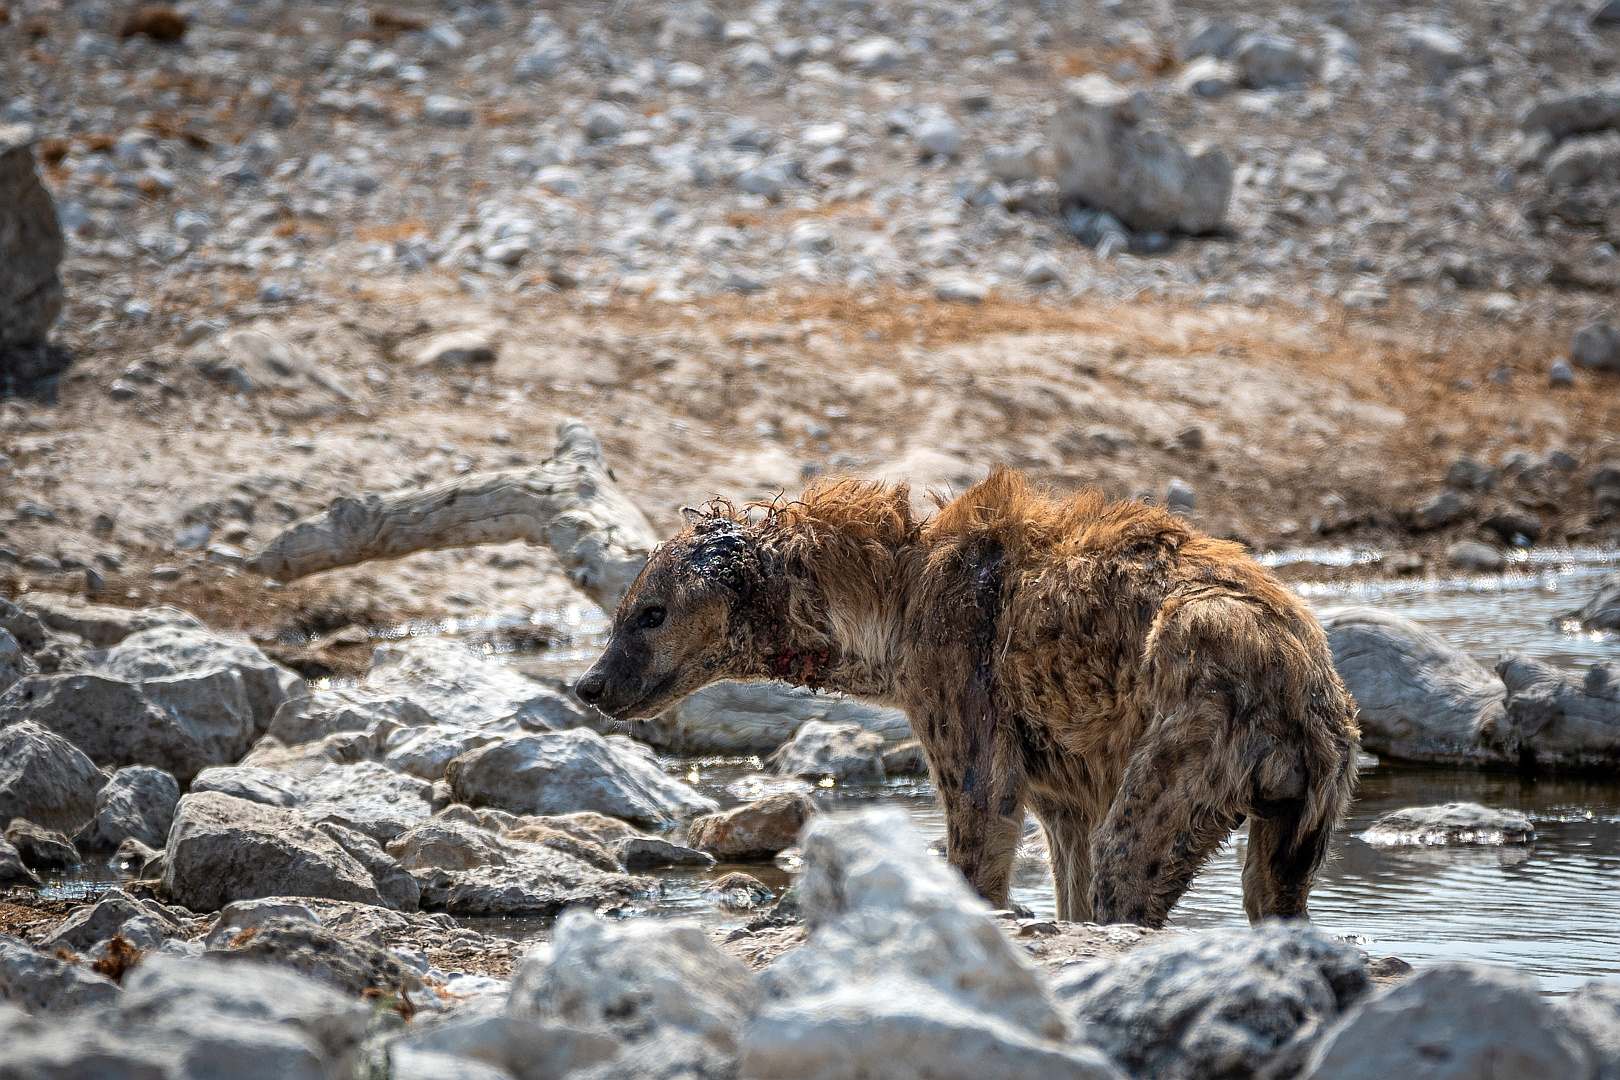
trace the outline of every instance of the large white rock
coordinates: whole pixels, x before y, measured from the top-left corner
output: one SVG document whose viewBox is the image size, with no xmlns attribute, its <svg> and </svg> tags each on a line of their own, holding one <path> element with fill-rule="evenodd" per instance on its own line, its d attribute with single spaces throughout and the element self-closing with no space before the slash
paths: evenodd
<svg viewBox="0 0 1620 1080">
<path fill-rule="evenodd" d="M 1170 134 L 1148 124 L 1140 100 L 1102 75 L 1093 74 L 1069 83 L 1067 96 L 1053 123 L 1052 144 L 1057 164 L 1060 199 L 1110 213 L 1130 228 L 1142 232 L 1208 233 L 1221 228 L 1233 186 L 1233 168 L 1225 153 L 1216 147 L 1190 151 Z"/>
<path fill-rule="evenodd" d="M 650 755 L 637 752 L 627 740 L 610 741 L 588 729 L 578 728 L 569 731 L 521 736 L 475 749 L 449 762 L 445 776 L 458 800 L 473 806 L 490 806 L 521 814 L 559 814 L 587 809 L 653 828 L 669 825 L 718 809 L 718 803 L 664 773 Z"/>
<path fill-rule="evenodd" d="M 715 1075 L 737 1056 L 741 1032 L 759 1005 L 755 976 L 739 961 L 720 952 L 696 924 L 655 920 L 609 923 L 583 911 L 571 911 L 559 920 L 551 943 L 532 950 L 517 969 L 508 1008 L 512 1016 L 563 1023 L 575 1028 L 607 1032 L 629 1045 L 657 1042 L 663 1051 L 687 1059 L 694 1075 Z M 676 1075 L 672 1060 L 660 1070 L 663 1075 Z"/>
<path fill-rule="evenodd" d="M 213 792 L 191 793 L 180 801 L 168 840 L 164 885 L 175 902 L 197 911 L 213 911 L 232 901 L 270 896 L 313 896 L 380 905 L 384 902 L 370 873 L 330 837 L 310 825 L 295 811 L 274 808 Z"/>
<path fill-rule="evenodd" d="M 296 674 L 272 661 L 248 639 L 227 637 L 205 630 L 173 624 L 136 631 L 103 653 L 89 655 L 88 662 L 105 672 L 140 684 L 159 677 L 183 675 L 222 668 L 235 671 L 241 677 L 253 717 L 255 734 L 262 734 L 281 705 L 308 694 L 304 681 Z"/>
<path fill-rule="evenodd" d="M 241 674 L 228 668 L 219 667 L 133 682 L 100 672 L 69 672 L 24 678 L 0 696 L 0 726 L 32 719 L 69 739 L 100 765 L 123 766 L 145 764 L 164 769 L 186 784 L 200 769 L 239 758 L 253 742 L 255 721 Z"/>
<path fill-rule="evenodd" d="M 1036 971 L 992 924 L 988 905 L 973 893 L 957 870 L 930 852 L 908 818 L 901 811 L 879 810 L 813 818 L 800 837 L 807 869 L 799 885 L 801 909 L 813 929 L 807 944 L 779 958 L 760 978 L 766 1001 L 745 1039 L 741 1074 L 748 1078 L 843 1077 L 945 1078 L 1044 1076 L 1114 1078 L 1120 1074 L 1096 1049 L 1064 1043 L 1068 1028 Z"/>
<path fill-rule="evenodd" d="M 464 753 L 497 740 L 502 736 L 478 731 L 434 726 L 417 731 L 400 732 L 402 739 L 388 750 L 384 760 L 388 766 L 430 781 L 442 779 L 449 762 Z"/>
<path fill-rule="evenodd" d="M 588 721 L 587 711 L 565 694 L 503 666 L 480 659 L 460 643 L 434 638 L 417 638 L 381 645 L 374 651 L 362 687 L 371 693 L 398 696 L 419 706 L 441 724 L 495 732 L 510 732 L 569 728 Z"/>
<path fill-rule="evenodd" d="M 330 821 L 358 831 L 384 843 L 432 816 L 431 781 L 392 769 L 382 763 L 364 761 L 356 763 L 328 765 L 299 783 L 297 807 L 309 822 Z"/>
<path fill-rule="evenodd" d="M 770 753 L 782 745 L 807 721 L 818 720 L 834 723 L 855 723 L 882 736 L 890 746 L 915 737 L 905 713 L 836 694 L 823 694 L 777 682 L 745 682 L 723 681 L 692 694 L 654 720 L 631 722 L 631 735 L 667 753 L 682 755 L 715 754 L 740 755 Z"/>
<path fill-rule="evenodd" d="M 419 727 L 436 724 L 437 718 L 405 695 L 370 692 L 356 687 L 320 690 L 289 700 L 276 710 L 265 733 L 287 746 L 312 742 L 341 731 L 364 732 L 380 722 L 388 722 L 406 727 Z"/>
<path fill-rule="evenodd" d="M 1478 964 L 1446 963 L 1422 970 L 1391 989 L 1366 1000 L 1330 1028 L 1311 1054 L 1301 1080 L 1484 1080 L 1549 1080 L 1554 1077 L 1589 1080 L 1594 1072 L 1591 1052 L 1550 1002 L 1538 993 L 1533 977 L 1520 972 Z"/>
<path fill-rule="evenodd" d="M 1214 1076 L 1290 1075 L 1321 1030 L 1371 989 L 1361 951 L 1302 922 L 1270 922 L 1255 928 L 1217 929 L 1144 946 L 1125 955 L 1080 966 L 1056 980 L 1053 993 L 1064 1004 L 1081 1038 L 1105 1050 L 1129 1076 L 1160 1080 L 1194 1080 Z"/>
<path fill-rule="evenodd" d="M 0 728 L 0 819 L 8 822 L 14 817 L 23 817 L 38 825 L 71 833 L 95 815 L 97 795 L 108 781 L 88 756 L 67 740 L 38 723 L 26 720 Z"/>
</svg>

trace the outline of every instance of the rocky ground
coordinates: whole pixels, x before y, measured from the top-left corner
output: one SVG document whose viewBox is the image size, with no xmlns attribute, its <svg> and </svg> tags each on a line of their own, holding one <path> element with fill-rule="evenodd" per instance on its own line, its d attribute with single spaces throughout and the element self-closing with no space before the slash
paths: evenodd
<svg viewBox="0 0 1620 1080">
<path fill-rule="evenodd" d="M 29 363 L 72 362 L 58 378 L 0 385 L 0 878 L 0 1077 L 74 1074 L 92 1060 L 176 1079 L 247 1060 L 280 1076 L 561 1077 L 849 1075 L 1147 1077 L 1393 1075 L 1421 1059 L 1444 1028 L 1457 1073 L 1514 1054 L 1537 1074 L 1590 1078 L 1620 1069 L 1612 986 L 1550 1004 L 1520 975 L 1460 964 L 1415 974 L 1301 927 L 1184 936 L 990 914 L 892 818 L 809 818 L 811 784 L 917 769 L 902 717 L 807 696 L 723 691 L 628 738 L 601 725 L 558 679 L 529 679 L 407 625 L 463 617 L 484 652 L 574 647 L 596 615 L 550 548 L 517 543 L 371 562 L 283 584 L 248 569 L 251 556 L 335 499 L 540 463 L 568 416 L 589 422 L 612 484 L 664 535 L 687 504 L 791 495 L 810 476 L 847 472 L 957 491 L 1003 461 L 1052 486 L 1162 499 L 1205 529 L 1268 550 L 1347 544 L 1380 552 L 1353 574 L 1496 573 L 1525 545 L 1616 545 L 1620 502 L 1620 335 L 1610 328 L 1620 240 L 1620 14 L 1575 5 L 1298 6 L 1253 23 L 1213 4 L 651 3 L 357 7 L 221 0 L 143 11 L 102 1 L 0 0 L 0 183 L 30 146 L 65 237 L 63 315 Z M 1337 664 L 1361 702 L 1368 748 L 1406 761 L 1612 769 L 1620 753 L 1613 664 L 1576 675 L 1510 657 L 1492 673 L 1407 621 L 1347 611 L 1330 623 Z M 712 933 L 632 915 L 668 866 L 735 866 L 713 888 L 749 925 Z M 743 806 L 720 809 L 653 752 L 768 754 Z M 114 861 L 125 885 L 84 905 L 36 898 L 32 883 L 83 858 Z M 544 947 L 467 920 L 547 916 L 572 908 Z M 1441 808 L 1442 839 L 1513 830 L 1467 804 Z M 1617 626 L 1613 580 L 1577 618 L 1594 632 Z M 745 871 L 775 859 L 803 877 L 787 898 Z M 1168 193 L 1131 168 L 1157 153 L 1187 175 Z M 1119 135 L 1105 156 L 1083 153 L 1085 124 Z M 0 306 L 23 271 L 0 265 Z M 0 309 L 0 350 L 21 324 Z"/>
<path fill-rule="evenodd" d="M 54 389 L 0 403 L 0 591 L 89 587 L 120 602 L 178 601 L 218 625 L 277 633 L 568 604 L 541 555 L 522 549 L 425 556 L 269 592 L 237 571 L 243 553 L 332 498 L 543 458 L 563 416 L 590 420 L 620 480 L 663 531 L 682 504 L 794 492 L 808 475 L 844 471 L 957 489 L 1000 460 L 1055 485 L 1168 498 L 1204 527 L 1264 547 L 1353 542 L 1425 555 L 1384 560 L 1385 572 L 1444 571 L 1451 542 L 1611 543 L 1616 378 L 1606 342 L 1572 351 L 1574 331 L 1612 307 L 1618 218 L 1605 155 L 1606 87 L 1620 32 L 1576 7 L 1426 5 L 1421 12 L 1310 4 L 1274 13 L 1260 46 L 1238 48 L 1248 24 L 1210 5 L 1072 8 L 1001 4 L 473 6 L 342 10 L 306 3 L 184 5 L 180 40 L 123 35 L 123 6 L 26 0 L 0 20 L 4 119 L 35 126 L 43 175 L 67 234 L 66 309 L 53 338 L 75 361 Z M 1193 238 L 1139 231 L 1060 204 L 1050 126 L 1072 77 L 1104 75 L 1138 96 L 1132 107 L 1181 141 L 1219 147 L 1232 165 L 1230 206 L 1217 232 Z"/>
</svg>

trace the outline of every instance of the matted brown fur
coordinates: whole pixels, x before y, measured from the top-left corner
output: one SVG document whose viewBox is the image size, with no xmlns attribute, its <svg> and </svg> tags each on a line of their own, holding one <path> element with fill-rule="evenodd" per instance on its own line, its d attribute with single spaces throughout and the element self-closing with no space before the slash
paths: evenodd
<svg viewBox="0 0 1620 1080">
<path fill-rule="evenodd" d="M 1323 631 L 1302 602 L 1234 544 L 1206 537 L 1157 507 L 1084 493 L 1060 500 L 1035 490 L 1015 471 L 999 470 L 928 518 L 914 517 L 907 488 L 845 479 L 814 483 L 799 500 L 765 507 L 758 521 L 724 503 L 689 514 L 689 527 L 658 550 L 623 600 L 606 653 L 579 684 L 580 694 L 620 719 L 648 717 L 715 680 L 776 678 L 856 695 L 906 710 L 927 757 L 946 812 L 949 857 L 984 896 L 1002 905 L 1026 807 L 1044 824 L 1051 850 L 1060 918 L 1161 924 L 1205 859 L 1246 818 L 1251 822 L 1243 900 L 1250 918 L 1303 915 L 1313 878 L 1351 798 L 1358 736 L 1354 704 L 1334 671 Z"/>
</svg>

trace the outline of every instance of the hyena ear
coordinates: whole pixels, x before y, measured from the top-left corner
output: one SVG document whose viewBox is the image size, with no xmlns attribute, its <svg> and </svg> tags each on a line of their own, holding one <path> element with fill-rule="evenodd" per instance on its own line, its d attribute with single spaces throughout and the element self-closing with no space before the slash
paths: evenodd
<svg viewBox="0 0 1620 1080">
<path fill-rule="evenodd" d="M 696 524 L 704 519 L 705 516 L 701 510 L 690 506 L 686 506 L 681 509 L 681 513 L 688 524 Z"/>
</svg>

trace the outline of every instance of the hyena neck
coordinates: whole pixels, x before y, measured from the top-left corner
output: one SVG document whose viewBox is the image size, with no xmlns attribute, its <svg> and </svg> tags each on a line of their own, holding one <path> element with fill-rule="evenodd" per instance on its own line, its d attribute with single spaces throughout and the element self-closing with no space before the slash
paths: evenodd
<svg viewBox="0 0 1620 1080">
<path fill-rule="evenodd" d="M 791 529 L 789 535 L 762 535 L 762 579 L 752 621 L 752 652 L 757 658 L 756 676 L 888 702 L 893 701 L 906 654 L 903 620 L 911 567 L 920 564 L 917 542 L 897 546 L 853 542 L 837 528 L 800 526 Z"/>
</svg>

